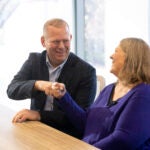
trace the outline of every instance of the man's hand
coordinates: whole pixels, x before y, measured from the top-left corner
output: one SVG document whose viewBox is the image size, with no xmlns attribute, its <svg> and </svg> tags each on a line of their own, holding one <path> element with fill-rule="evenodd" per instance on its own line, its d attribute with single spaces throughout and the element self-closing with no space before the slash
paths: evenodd
<svg viewBox="0 0 150 150">
<path fill-rule="evenodd" d="M 64 84 L 63 83 L 53 82 L 51 86 L 51 92 L 50 92 L 53 97 L 54 95 L 54 97 L 59 99 L 64 96 L 65 92 L 66 94 L 66 89 Z"/>
<path fill-rule="evenodd" d="M 51 88 L 52 82 L 48 81 L 45 81 L 39 80 L 35 82 L 34 89 L 37 90 L 45 92 L 45 91 L 49 91 Z"/>
<path fill-rule="evenodd" d="M 26 109 L 22 109 L 24 110 L 19 111 L 13 118 L 12 122 L 14 123 L 18 123 L 16 122 L 20 123 L 24 122 L 28 120 L 33 121 L 38 121 L 42 118 L 40 118 L 40 113 L 37 111 Z"/>
<path fill-rule="evenodd" d="M 59 99 L 66 93 L 66 89 L 64 84 L 62 83 L 55 82 L 45 81 L 36 81 L 35 84 L 34 88 L 37 90 L 39 90 L 45 92 L 46 95 L 49 95 Z"/>
</svg>

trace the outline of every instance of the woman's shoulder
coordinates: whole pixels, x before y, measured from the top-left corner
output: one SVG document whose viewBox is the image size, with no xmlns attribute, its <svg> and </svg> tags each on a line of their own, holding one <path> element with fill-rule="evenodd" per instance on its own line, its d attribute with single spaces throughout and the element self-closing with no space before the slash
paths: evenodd
<svg viewBox="0 0 150 150">
<path fill-rule="evenodd" d="M 139 84 L 133 88 L 133 91 L 141 95 L 148 95 L 146 94 L 150 95 L 150 84 L 142 83 Z"/>
<path fill-rule="evenodd" d="M 102 91 L 104 91 L 114 88 L 116 84 L 116 82 L 112 83 L 111 83 L 107 85 L 106 85 Z"/>
</svg>

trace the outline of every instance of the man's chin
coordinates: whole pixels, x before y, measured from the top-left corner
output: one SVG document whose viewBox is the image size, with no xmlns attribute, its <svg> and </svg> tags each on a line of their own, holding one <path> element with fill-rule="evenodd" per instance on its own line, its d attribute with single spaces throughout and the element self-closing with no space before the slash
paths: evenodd
<svg viewBox="0 0 150 150">
<path fill-rule="evenodd" d="M 58 58 L 57 61 L 60 65 L 61 64 L 67 59 L 62 58 Z"/>
</svg>

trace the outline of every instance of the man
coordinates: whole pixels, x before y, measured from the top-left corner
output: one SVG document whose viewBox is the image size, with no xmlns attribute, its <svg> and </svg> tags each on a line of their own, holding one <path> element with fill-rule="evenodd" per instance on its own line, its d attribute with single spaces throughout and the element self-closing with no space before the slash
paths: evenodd
<svg viewBox="0 0 150 150">
<path fill-rule="evenodd" d="M 31 117 L 36 113 L 40 113 L 40 118 L 36 119 L 73 136 L 80 138 L 81 134 L 80 136 L 78 133 L 66 117 L 65 113 L 61 109 L 56 101 L 53 101 L 53 97 L 49 95 L 50 88 L 51 86 L 51 82 L 57 81 L 65 84 L 67 90 L 75 101 L 83 108 L 88 108 L 93 101 L 95 97 L 96 91 L 96 73 L 95 68 L 86 62 L 81 59 L 71 52 L 70 53 L 70 48 L 72 36 L 70 32 L 68 24 L 64 20 L 55 18 L 57 19 L 48 20 L 44 25 L 43 30 L 43 35 L 41 38 L 41 42 L 43 46 L 46 50 L 41 53 L 31 53 L 28 58 L 25 62 L 20 70 L 14 77 L 14 78 L 9 85 L 7 91 L 8 96 L 10 99 L 21 100 L 31 98 L 31 110 L 22 110 L 19 112 L 19 116 L 21 111 L 20 121 L 22 117 L 23 119 L 21 122 L 28 120 L 35 120 Z"/>
</svg>

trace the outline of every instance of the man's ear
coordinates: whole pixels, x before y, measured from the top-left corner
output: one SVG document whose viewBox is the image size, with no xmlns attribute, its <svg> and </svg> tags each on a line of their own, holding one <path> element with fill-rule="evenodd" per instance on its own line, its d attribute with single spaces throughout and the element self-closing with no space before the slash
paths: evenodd
<svg viewBox="0 0 150 150">
<path fill-rule="evenodd" d="M 41 36 L 41 43 L 44 48 L 45 46 L 45 40 L 44 36 Z"/>
<path fill-rule="evenodd" d="M 72 40 L 72 34 L 70 34 L 70 40 Z"/>
</svg>

